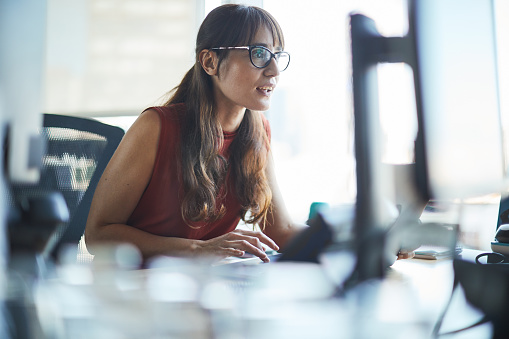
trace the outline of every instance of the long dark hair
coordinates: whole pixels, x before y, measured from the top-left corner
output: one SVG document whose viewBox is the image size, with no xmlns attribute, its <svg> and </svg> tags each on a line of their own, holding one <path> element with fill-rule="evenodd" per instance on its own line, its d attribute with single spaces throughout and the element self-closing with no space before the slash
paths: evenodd
<svg viewBox="0 0 509 339">
<path fill-rule="evenodd" d="M 272 34 L 275 43 L 284 48 L 284 38 L 280 26 L 268 12 L 258 7 L 231 4 L 218 7 L 211 11 L 202 23 L 197 36 L 195 53 L 196 57 L 194 66 L 190 69 L 165 105 L 180 103 L 186 103 L 186 113 L 182 120 L 181 137 L 181 175 L 183 183 L 184 193 L 181 209 L 183 219 L 188 223 L 202 221 L 210 222 L 220 219 L 226 212 L 224 206 L 216 206 L 216 198 L 221 187 L 229 188 L 225 180 L 229 167 L 237 197 L 241 204 L 241 219 L 250 224 L 261 223 L 263 229 L 271 203 L 272 194 L 265 171 L 268 159 L 269 143 L 267 134 L 262 122 L 260 113 L 247 110 L 237 132 L 235 139 L 230 147 L 230 155 L 228 162 L 219 153 L 223 140 L 223 132 L 214 110 L 214 101 L 212 79 L 202 68 L 198 58 L 201 50 L 224 46 L 243 46 L 251 43 L 260 27 L 267 27 Z M 217 50 L 218 66 L 228 56 L 229 50 Z"/>
</svg>

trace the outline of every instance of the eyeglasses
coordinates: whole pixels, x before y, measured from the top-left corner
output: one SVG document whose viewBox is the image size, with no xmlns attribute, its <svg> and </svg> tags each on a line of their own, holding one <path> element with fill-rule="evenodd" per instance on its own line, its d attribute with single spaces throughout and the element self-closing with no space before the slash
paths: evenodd
<svg viewBox="0 0 509 339">
<path fill-rule="evenodd" d="M 253 66 L 257 68 L 264 68 L 268 66 L 273 58 L 276 60 L 276 63 L 280 72 L 284 71 L 288 67 L 290 60 L 290 56 L 288 52 L 280 51 L 281 52 L 272 53 L 268 48 L 261 46 L 239 46 L 237 47 L 223 47 L 209 48 L 212 50 L 234 50 L 236 49 L 249 50 L 250 54 L 250 60 Z"/>
</svg>

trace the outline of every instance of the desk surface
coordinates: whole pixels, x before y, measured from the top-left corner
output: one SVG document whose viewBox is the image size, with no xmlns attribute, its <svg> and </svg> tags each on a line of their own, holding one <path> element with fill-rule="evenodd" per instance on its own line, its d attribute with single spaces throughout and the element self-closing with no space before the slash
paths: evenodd
<svg viewBox="0 0 509 339">
<path fill-rule="evenodd" d="M 402 281 L 409 286 L 411 290 L 415 291 L 420 306 L 424 312 L 427 312 L 430 319 L 438 319 L 441 313 L 444 309 L 451 295 L 453 286 L 454 275 L 451 259 L 431 260 L 414 259 L 410 260 L 401 260 L 396 262 L 392 267 L 389 274 L 389 279 L 393 279 L 397 281 Z M 478 311 L 468 304 L 464 296 L 463 290 L 460 285 L 456 290 L 452 296 L 452 302 L 445 316 L 441 329 L 441 333 L 457 330 L 468 327 L 482 318 L 482 313 Z M 491 338 L 491 325 L 488 324 L 453 335 L 452 338 Z M 462 259 L 474 262 L 477 254 L 481 251 L 465 249 L 462 253 Z"/>
<path fill-rule="evenodd" d="M 36 304 L 46 332 L 61 332 L 65 338 L 89 332 L 93 338 L 134 337 L 158 338 L 168 337 L 189 338 L 204 337 L 233 338 L 378 338 L 429 338 L 433 327 L 450 297 L 453 283 L 452 259 L 433 260 L 411 259 L 397 261 L 390 269 L 386 280 L 365 283 L 340 296 L 331 297 L 336 291 L 328 268 L 336 267 L 333 272 L 337 273 L 340 266 L 307 264 L 285 263 L 260 265 L 264 270 L 250 281 L 245 281 L 246 271 L 230 274 L 226 279 L 208 266 L 194 262 L 179 260 L 162 265 L 158 268 L 132 271 L 80 265 L 60 267 L 56 278 L 39 282 L 36 291 Z M 467 304 L 460 290 L 456 291 L 442 327 L 443 332 L 459 329 L 471 325 L 481 318 L 481 314 Z M 490 338 L 492 332 L 489 324 L 450 337 L 455 338 Z M 464 257 L 473 257 L 477 252 L 464 250 Z M 346 257 L 337 262 L 349 262 Z M 342 265 L 346 273 L 348 265 Z M 232 279 L 236 273 L 239 280 Z"/>
</svg>

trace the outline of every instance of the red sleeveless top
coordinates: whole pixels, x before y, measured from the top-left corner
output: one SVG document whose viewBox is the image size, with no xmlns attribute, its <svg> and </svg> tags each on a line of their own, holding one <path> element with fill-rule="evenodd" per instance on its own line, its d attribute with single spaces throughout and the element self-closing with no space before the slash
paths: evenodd
<svg viewBox="0 0 509 339">
<path fill-rule="evenodd" d="M 169 107 L 150 107 L 158 113 L 161 123 L 161 129 L 155 162 L 150 181 L 138 204 L 129 218 L 126 224 L 156 235 L 192 239 L 207 240 L 224 234 L 233 231 L 236 227 L 240 220 L 241 206 L 232 187 L 232 180 L 228 174 L 226 181 L 229 188 L 225 196 L 217 200 L 218 206 L 225 205 L 226 213 L 220 220 L 210 223 L 205 222 L 186 224 L 181 215 L 181 203 L 184 195 L 179 175 L 180 153 L 180 125 L 179 118 L 184 114 L 186 109 L 185 104 L 176 104 Z M 236 136 L 236 132 L 230 133 L 224 132 L 224 143 L 220 153 L 228 159 L 230 145 Z M 270 140 L 270 128 L 266 119 L 261 115 Z"/>
</svg>

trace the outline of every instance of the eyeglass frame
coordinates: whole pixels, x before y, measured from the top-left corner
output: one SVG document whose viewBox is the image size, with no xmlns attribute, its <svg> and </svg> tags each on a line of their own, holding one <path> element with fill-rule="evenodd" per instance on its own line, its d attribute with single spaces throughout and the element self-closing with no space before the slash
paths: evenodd
<svg viewBox="0 0 509 339">
<path fill-rule="evenodd" d="M 249 55 L 251 63 L 254 67 L 261 69 L 268 67 L 273 58 L 276 60 L 276 64 L 278 64 L 279 60 L 279 56 L 277 55 L 286 54 L 288 57 L 288 63 L 284 69 L 280 70 L 278 66 L 279 73 L 284 71 L 288 68 L 290 61 L 290 55 L 289 53 L 285 51 L 281 51 L 274 53 L 273 54 L 271 50 L 266 47 L 257 45 L 253 45 L 251 46 L 245 46 L 223 47 L 218 47 L 210 48 L 210 50 L 249 50 Z M 257 66 L 253 61 L 251 51 L 255 48 L 262 48 L 269 52 L 271 56 L 270 58 L 264 66 Z M 278 56 L 277 58 L 275 57 Z"/>
</svg>

